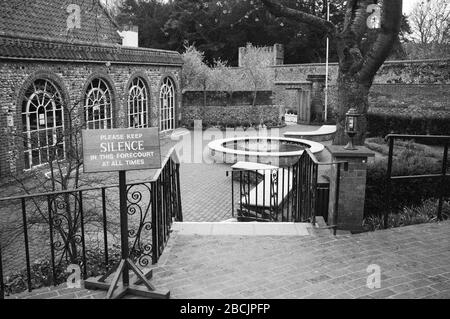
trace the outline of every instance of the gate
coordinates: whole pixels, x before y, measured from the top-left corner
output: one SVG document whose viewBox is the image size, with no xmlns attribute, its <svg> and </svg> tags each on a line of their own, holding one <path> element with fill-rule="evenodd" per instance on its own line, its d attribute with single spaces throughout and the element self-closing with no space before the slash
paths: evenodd
<svg viewBox="0 0 450 319">
<path fill-rule="evenodd" d="M 311 91 L 302 90 L 298 90 L 298 123 L 305 124 L 310 124 L 311 122 Z"/>
<path fill-rule="evenodd" d="M 340 175 L 341 167 L 344 166 L 344 170 L 348 170 L 348 162 L 341 162 L 321 163 L 310 150 L 306 149 L 298 161 L 294 165 L 286 167 L 249 170 L 235 170 L 227 172 L 227 176 L 231 173 L 232 180 L 237 182 L 237 189 L 232 181 L 232 215 L 240 221 L 290 222 L 307 222 L 316 223 L 316 216 L 324 216 L 328 214 L 329 188 L 318 182 L 320 166 L 329 165 L 337 165 L 336 194 L 331 195 L 336 196 L 335 207 L 337 213 Z M 337 222 L 336 216 L 332 222 Z"/>
<path fill-rule="evenodd" d="M 295 117 L 295 123 L 306 124 L 311 124 L 311 91 L 302 89 L 297 87 L 292 88 L 286 88 L 286 98 L 285 105 L 287 111 L 295 111 L 296 116 Z"/>
</svg>

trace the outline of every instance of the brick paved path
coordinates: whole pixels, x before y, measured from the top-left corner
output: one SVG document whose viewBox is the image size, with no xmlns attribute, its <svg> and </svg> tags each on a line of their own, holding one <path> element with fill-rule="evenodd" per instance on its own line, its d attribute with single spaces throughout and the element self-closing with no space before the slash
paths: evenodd
<svg viewBox="0 0 450 319">
<path fill-rule="evenodd" d="M 184 221 L 207 222 L 218 222 L 232 218 L 231 212 L 232 208 L 231 201 L 231 177 L 226 177 L 226 171 L 231 169 L 231 165 L 223 164 L 211 164 L 205 163 L 191 164 L 182 161 L 181 166 L 181 174 L 180 178 L 181 186 L 181 192 Z M 295 125 L 272 131 L 269 135 L 278 136 L 282 136 L 283 132 L 288 131 L 308 131 L 317 129 L 317 127 L 301 125 Z M 234 196 L 236 206 L 239 202 L 239 183 L 235 181 L 235 191 Z M 203 140 L 201 149 L 205 151 L 210 140 Z M 196 149 L 192 149 L 187 153 L 191 155 L 191 160 Z M 172 145 L 177 142 L 170 143 L 166 138 L 165 143 Z M 192 134 L 185 139 L 192 139 L 194 135 Z M 212 163 L 213 159 L 208 156 L 208 161 Z M 237 134 L 239 136 L 245 136 L 245 133 Z M 177 143 L 184 144 L 182 139 Z M 324 161 L 330 160 L 325 156 Z M 327 167 L 321 167 L 322 170 Z M 190 145 L 193 146 L 194 142 Z"/>
<path fill-rule="evenodd" d="M 185 221 L 206 222 L 218 222 L 232 218 L 231 176 L 226 177 L 226 171 L 231 169 L 229 165 L 221 164 L 182 164 L 180 170 L 180 178 L 182 199 L 183 217 Z M 238 183 L 234 182 L 235 186 L 235 190 L 234 195 L 236 204 L 238 201 Z"/>
<path fill-rule="evenodd" d="M 171 290 L 172 298 L 350 298 L 450 298 L 450 222 L 446 222 L 439 224 L 427 224 L 371 233 L 333 237 L 323 231 L 313 236 L 303 237 L 294 237 L 186 236 L 173 236 L 167 249 L 154 273 L 153 283 L 160 288 L 165 287 Z M 105 294 L 101 292 L 58 290 L 46 290 L 36 292 L 30 297 L 81 298 L 102 298 Z M 381 289 L 371 290 L 366 287 L 367 275 L 367 266 L 374 263 L 381 267 L 382 275 Z"/>
</svg>

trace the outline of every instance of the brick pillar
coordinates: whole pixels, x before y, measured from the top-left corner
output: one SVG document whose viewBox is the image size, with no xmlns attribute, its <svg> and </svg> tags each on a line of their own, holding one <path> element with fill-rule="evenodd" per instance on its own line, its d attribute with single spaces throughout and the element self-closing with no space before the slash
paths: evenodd
<svg viewBox="0 0 450 319">
<path fill-rule="evenodd" d="M 360 232 L 363 230 L 362 226 L 364 215 L 364 210 L 366 187 L 367 165 L 369 157 L 374 157 L 375 154 L 365 147 L 358 147 L 358 150 L 350 151 L 344 149 L 344 146 L 326 146 L 331 154 L 333 161 L 345 161 L 349 163 L 348 172 L 341 168 L 340 177 L 340 181 L 338 199 L 338 205 L 337 220 L 338 230 L 344 230 L 354 232 Z M 337 185 L 336 181 L 337 171 L 337 165 L 333 165 L 330 175 L 330 194 L 328 224 L 332 225 L 336 224 L 335 216 L 336 190 Z"/>
</svg>

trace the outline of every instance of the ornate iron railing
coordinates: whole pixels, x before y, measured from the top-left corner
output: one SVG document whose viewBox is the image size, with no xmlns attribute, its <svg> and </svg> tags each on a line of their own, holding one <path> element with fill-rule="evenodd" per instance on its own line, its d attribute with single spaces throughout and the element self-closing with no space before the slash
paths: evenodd
<svg viewBox="0 0 450 319">
<path fill-rule="evenodd" d="M 24 257 L 23 263 L 26 270 L 27 290 L 33 291 L 33 276 L 30 247 L 30 219 L 39 217 L 45 229 L 40 228 L 48 235 L 49 242 L 47 247 L 41 247 L 39 256 L 48 259 L 51 270 L 51 284 L 56 285 L 60 284 L 68 264 L 79 264 L 84 280 L 91 274 L 89 266 L 93 261 L 88 260 L 92 250 L 88 244 L 92 236 L 102 237 L 103 245 L 95 248 L 97 256 L 101 250 L 103 272 L 107 272 L 114 261 L 111 255 L 114 237 L 118 232 L 116 227 L 119 221 L 118 204 L 118 185 L 110 185 L 97 188 L 88 188 L 5 198 L 0 198 L 3 210 L 7 204 L 21 210 L 21 227 L 23 239 Z M 173 220 L 182 221 L 179 166 L 174 150 L 163 162 L 163 167 L 157 171 L 152 180 L 128 185 L 127 192 L 128 205 L 130 258 L 142 267 L 157 263 L 168 241 Z M 2 256 L 3 243 L 0 242 L 0 299 L 4 297 L 7 288 L 5 284 L 5 261 Z M 116 212 L 114 219 L 111 212 Z"/>
<path fill-rule="evenodd" d="M 348 162 L 341 162 L 321 163 L 310 150 L 306 148 L 298 162 L 291 166 L 274 169 L 236 170 L 227 172 L 238 185 L 237 200 L 235 192 L 236 186 L 232 181 L 232 215 L 242 221 L 290 222 L 310 222 L 315 224 L 317 216 L 327 216 L 330 195 L 328 186 L 318 182 L 319 166 L 330 165 L 337 165 L 336 188 L 336 194 L 331 195 L 338 197 L 341 167 L 348 170 Z M 335 198 L 335 213 L 330 228 L 335 228 L 337 224 L 338 198 Z"/>
</svg>

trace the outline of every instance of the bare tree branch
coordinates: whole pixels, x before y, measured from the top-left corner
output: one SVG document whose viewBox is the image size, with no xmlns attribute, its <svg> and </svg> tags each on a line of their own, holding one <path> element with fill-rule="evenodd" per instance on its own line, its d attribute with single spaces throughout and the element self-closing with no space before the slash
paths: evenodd
<svg viewBox="0 0 450 319">
<path fill-rule="evenodd" d="M 278 0 L 261 0 L 273 15 L 280 17 L 284 17 L 292 19 L 297 21 L 303 23 L 310 25 L 319 29 L 323 31 L 331 36 L 334 36 L 336 29 L 335 25 L 332 23 L 314 15 L 284 6 L 285 5 L 280 4 Z"/>
</svg>

